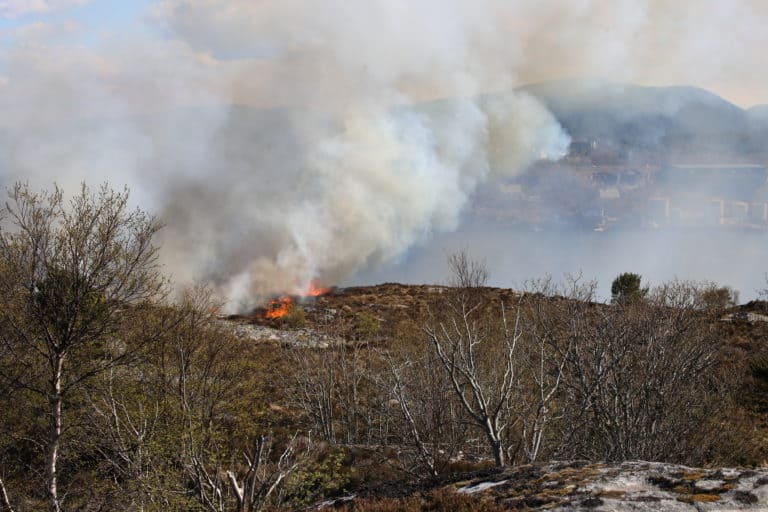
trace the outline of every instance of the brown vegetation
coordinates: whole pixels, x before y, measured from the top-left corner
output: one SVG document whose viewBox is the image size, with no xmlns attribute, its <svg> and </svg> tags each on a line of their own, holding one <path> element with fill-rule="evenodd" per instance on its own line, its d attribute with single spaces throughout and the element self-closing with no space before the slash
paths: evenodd
<svg viewBox="0 0 768 512">
<path fill-rule="evenodd" d="M 83 192 L 68 210 L 59 194 L 37 196 L 20 187 L 8 212 L 17 228 L 0 235 L 0 491 L 0 510 L 172 510 L 247 511 L 300 508 L 322 499 L 353 492 L 373 499 L 350 505 L 350 510 L 498 510 L 495 503 L 432 488 L 422 483 L 456 472 L 558 459 L 604 461 L 659 460 L 689 464 L 758 464 L 767 459 L 768 326 L 765 303 L 731 307 L 723 289 L 684 282 L 667 283 L 637 300 L 611 304 L 595 303 L 595 284 L 574 277 L 559 285 L 548 279 L 533 281 L 520 291 L 485 287 L 486 268 L 462 252 L 451 257 L 452 286 L 385 285 L 343 289 L 302 301 L 278 327 L 337 342 L 327 344 L 258 342 L 233 335 L 232 322 L 278 325 L 262 315 L 234 317 L 228 324 L 215 316 L 218 306 L 206 288 L 191 289 L 173 303 L 163 294 L 164 282 L 154 263 L 154 219 L 125 210 L 125 194 Z M 708 494 L 690 492 L 692 501 L 706 501 Z"/>
</svg>

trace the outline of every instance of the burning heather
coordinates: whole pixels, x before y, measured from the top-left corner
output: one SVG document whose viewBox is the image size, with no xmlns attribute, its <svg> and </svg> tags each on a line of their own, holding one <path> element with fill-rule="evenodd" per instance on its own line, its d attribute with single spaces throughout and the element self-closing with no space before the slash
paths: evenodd
<svg viewBox="0 0 768 512">
<path fill-rule="evenodd" d="M 285 317 L 290 312 L 294 302 L 292 298 L 287 296 L 276 299 L 270 301 L 263 316 L 267 319 L 277 319 Z"/>
<path fill-rule="evenodd" d="M 332 288 L 321 287 L 316 280 L 312 280 L 307 290 L 302 294 L 295 296 L 282 296 L 269 300 L 265 308 L 257 308 L 255 316 L 271 320 L 281 319 L 289 314 L 297 301 L 311 300 L 331 292 Z"/>
<path fill-rule="evenodd" d="M 305 295 L 308 297 L 318 297 L 326 294 L 331 292 L 332 288 L 328 287 L 324 287 L 320 286 L 317 280 L 312 280 L 308 289 Z"/>
</svg>

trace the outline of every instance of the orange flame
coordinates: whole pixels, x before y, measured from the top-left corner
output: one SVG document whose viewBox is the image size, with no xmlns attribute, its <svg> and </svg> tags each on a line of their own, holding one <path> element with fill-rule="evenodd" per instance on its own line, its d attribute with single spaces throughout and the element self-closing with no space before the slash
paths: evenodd
<svg viewBox="0 0 768 512">
<path fill-rule="evenodd" d="M 277 319 L 285 317 L 291 310 L 295 300 L 290 296 L 283 296 L 278 298 L 271 300 L 267 306 L 265 311 L 262 316 L 267 319 Z M 318 297 L 330 293 L 332 289 L 319 286 L 319 283 L 314 279 L 310 282 L 307 291 L 297 296 L 300 298 L 305 297 Z"/>
<path fill-rule="evenodd" d="M 281 318 L 287 315 L 292 307 L 293 301 L 291 298 L 286 296 L 281 298 L 270 301 L 268 308 L 264 316 L 268 319 L 276 319 Z"/>
<path fill-rule="evenodd" d="M 313 279 L 310 283 L 307 291 L 305 296 L 312 297 L 316 297 L 327 294 L 331 291 L 331 288 L 327 288 L 321 287 L 316 279 Z"/>
</svg>

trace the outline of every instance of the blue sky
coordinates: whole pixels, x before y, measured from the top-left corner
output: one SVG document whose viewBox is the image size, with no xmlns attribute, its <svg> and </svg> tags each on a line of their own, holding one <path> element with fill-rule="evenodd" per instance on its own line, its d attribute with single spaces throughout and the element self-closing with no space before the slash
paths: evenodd
<svg viewBox="0 0 768 512">
<path fill-rule="evenodd" d="M 58 15 L 62 17 L 69 16 L 92 27 L 100 26 L 105 29 L 120 29 L 137 22 L 145 11 L 148 6 L 153 3 L 151 0 L 95 0 L 90 3 L 67 12 L 60 12 Z"/>
<path fill-rule="evenodd" d="M 63 0 L 48 0 L 43 3 L 49 6 L 47 12 L 26 11 L 23 0 L 11 1 L 4 2 L 0 0 L 0 28 L 12 29 L 38 23 L 48 23 L 57 24 L 75 21 L 85 29 L 81 35 L 87 39 L 97 39 L 100 34 L 139 33 L 146 30 L 147 26 L 143 19 L 148 9 L 156 0 L 92 0 L 85 2 L 81 5 L 65 5 L 57 7 Z"/>
</svg>

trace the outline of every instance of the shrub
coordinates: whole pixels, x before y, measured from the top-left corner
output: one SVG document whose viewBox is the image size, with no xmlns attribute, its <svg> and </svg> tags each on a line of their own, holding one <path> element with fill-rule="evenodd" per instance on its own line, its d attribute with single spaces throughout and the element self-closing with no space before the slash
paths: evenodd
<svg viewBox="0 0 768 512">
<path fill-rule="evenodd" d="M 298 305 L 294 305 L 289 312 L 285 317 L 285 324 L 292 328 L 301 328 L 305 327 L 307 323 L 306 312 L 304 308 Z"/>
<path fill-rule="evenodd" d="M 611 302 L 615 304 L 624 304 L 633 302 L 645 298 L 649 290 L 648 288 L 641 288 L 641 274 L 628 273 L 623 273 L 616 277 L 612 283 L 611 290 L 612 297 Z"/>
<path fill-rule="evenodd" d="M 715 285 L 711 285 L 705 289 L 700 294 L 700 299 L 704 308 L 717 309 L 723 309 L 737 305 L 739 301 L 739 292 L 731 287 L 725 286 L 719 287 Z"/>
<path fill-rule="evenodd" d="M 341 449 L 335 449 L 326 454 L 322 460 L 309 464 L 295 472 L 290 478 L 288 485 L 288 493 L 293 504 L 299 506 L 307 506 L 316 501 L 325 497 L 337 495 L 344 492 L 345 487 L 349 481 L 349 470 L 344 466 L 345 454 Z"/>
<path fill-rule="evenodd" d="M 369 312 L 363 311 L 358 314 L 356 320 L 356 332 L 360 339 L 366 340 L 374 337 L 380 331 L 380 322 L 374 315 Z"/>
</svg>

